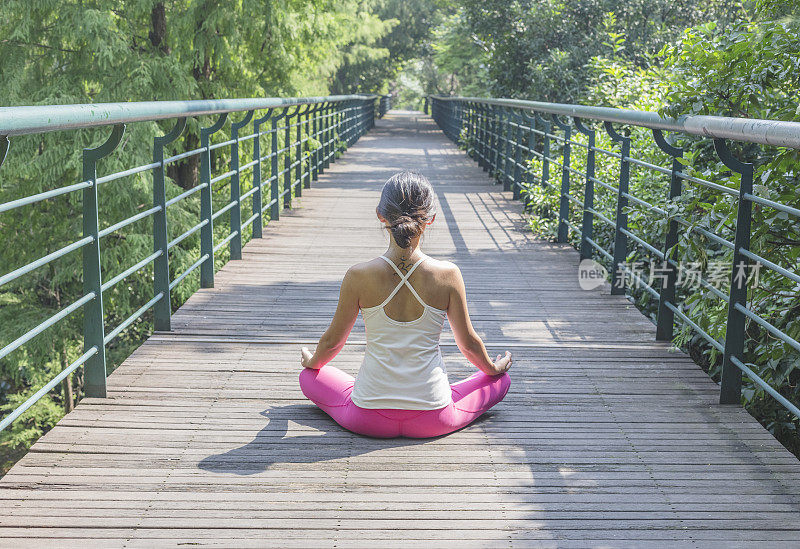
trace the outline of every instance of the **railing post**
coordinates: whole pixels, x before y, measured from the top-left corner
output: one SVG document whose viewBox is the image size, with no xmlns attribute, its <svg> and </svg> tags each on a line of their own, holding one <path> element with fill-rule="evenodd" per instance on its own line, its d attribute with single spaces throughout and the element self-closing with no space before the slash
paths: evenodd
<svg viewBox="0 0 800 549">
<path fill-rule="evenodd" d="M 260 140 L 261 124 L 269 120 L 274 109 L 269 108 L 263 117 L 256 119 L 253 123 L 255 136 L 254 140 L 253 161 L 255 162 L 253 176 L 253 183 L 255 190 L 252 196 L 252 212 L 255 217 L 252 224 L 252 238 L 263 238 L 263 193 L 261 144 Z"/>
<path fill-rule="evenodd" d="M 343 126 L 345 102 L 341 102 L 337 103 L 332 121 L 333 122 L 332 131 L 332 148 L 331 163 L 335 162 L 337 153 L 341 151 L 343 135 Z"/>
<path fill-rule="evenodd" d="M 557 115 L 553 115 L 552 118 L 555 124 L 564 131 L 564 143 L 562 149 L 562 177 L 560 193 L 559 219 L 557 242 L 565 244 L 568 240 L 569 203 L 570 177 L 571 130 L 571 126 L 560 121 Z"/>
<path fill-rule="evenodd" d="M 739 404 L 741 400 L 741 392 L 742 372 L 731 359 L 735 359 L 743 363 L 746 317 L 736 306 L 745 307 L 747 299 L 747 283 L 737 278 L 737 270 L 746 269 L 749 264 L 748 258 L 741 252 L 749 250 L 751 234 L 752 202 L 745 197 L 753 192 L 754 164 L 744 163 L 733 157 L 724 139 L 715 138 L 714 143 L 715 151 L 720 159 L 728 168 L 741 175 L 738 201 L 736 230 L 734 240 L 733 266 L 731 276 L 725 343 L 723 359 L 720 400 L 720 404 Z"/>
<path fill-rule="evenodd" d="M 533 158 L 536 144 L 534 131 L 536 124 L 542 122 L 536 113 L 532 116 L 525 111 L 522 111 L 522 119 L 527 125 L 527 141 L 526 143 L 529 153 L 526 157 L 528 159 Z M 525 189 L 524 206 L 524 210 L 528 210 L 531 202 L 530 193 L 530 187 L 535 183 L 535 175 L 531 174 L 531 179 L 528 183 L 528 187 Z M 529 179 L 525 176 L 530 172 L 527 168 L 523 171 L 520 167 L 520 185 L 515 190 L 515 198 L 522 198 L 522 179 Z M 519 140 L 521 146 L 522 136 L 522 128 L 520 128 Z"/>
<path fill-rule="evenodd" d="M 343 107 L 340 125 L 341 128 L 340 133 L 340 140 L 344 146 L 343 152 L 347 150 L 350 144 L 349 141 L 350 127 L 351 121 L 350 119 L 351 101 L 347 101 Z"/>
<path fill-rule="evenodd" d="M 368 107 L 369 115 L 368 113 L 369 121 L 369 127 L 366 129 L 370 130 L 374 128 L 376 123 L 376 114 L 375 103 L 373 99 L 369 104 L 369 109 Z"/>
<path fill-rule="evenodd" d="M 350 138 L 348 142 L 348 148 L 354 144 L 357 139 L 358 133 L 358 128 L 359 118 L 358 114 L 359 110 L 357 101 L 352 101 L 350 109 L 351 110 L 350 121 Z"/>
<path fill-rule="evenodd" d="M 515 152 L 513 162 L 514 164 L 512 185 L 513 199 L 515 200 L 520 199 L 522 182 L 522 170 L 520 166 L 522 159 L 522 143 L 523 135 L 522 124 L 527 118 L 525 111 L 521 111 L 513 117 L 516 124 L 516 130 L 514 134 Z"/>
<path fill-rule="evenodd" d="M 287 209 L 291 208 L 292 202 L 292 174 L 291 165 L 292 161 L 291 130 L 291 117 L 295 115 L 299 111 L 299 107 L 295 107 L 292 113 L 288 113 L 289 107 L 286 110 L 285 120 L 283 152 L 284 152 L 284 167 L 283 200 L 283 208 Z"/>
<path fill-rule="evenodd" d="M 303 196 L 303 185 L 305 177 L 303 174 L 303 127 L 304 123 L 303 118 L 308 112 L 311 107 L 310 104 L 297 108 L 297 129 L 295 133 L 297 141 L 294 148 L 295 156 L 295 161 L 297 164 L 294 169 L 294 174 L 296 181 L 292 184 L 297 186 L 297 197 Z"/>
<path fill-rule="evenodd" d="M 231 146 L 231 170 L 234 172 L 231 177 L 230 188 L 230 200 L 233 205 L 230 211 L 230 235 L 236 235 L 232 237 L 229 247 L 231 260 L 240 260 L 242 257 L 241 212 L 241 201 L 240 164 L 239 129 L 247 125 L 253 117 L 254 111 L 250 109 L 241 121 L 232 123 L 231 128 L 231 135 L 233 142 Z"/>
<path fill-rule="evenodd" d="M 594 181 L 595 177 L 595 130 L 586 127 L 579 118 L 574 118 L 574 122 L 578 130 L 588 137 L 587 159 L 586 164 L 585 186 L 581 238 L 580 255 L 581 259 L 591 259 L 593 255 L 593 248 L 590 241 L 593 237 Z"/>
<path fill-rule="evenodd" d="M 666 276 L 663 280 L 660 296 L 657 320 L 656 340 L 669 341 L 673 339 L 674 312 L 667 304 L 675 305 L 677 270 L 673 260 L 678 239 L 678 222 L 674 219 L 669 219 L 668 228 L 665 240 L 664 255 L 664 262 L 663 266 L 666 271 Z M 680 196 L 682 189 L 682 183 L 680 178 L 677 174 L 681 171 L 682 164 L 677 159 L 683 155 L 683 150 L 668 143 L 661 130 L 654 129 L 653 132 L 654 140 L 661 150 L 672 156 L 671 177 L 669 195 L 670 202 Z"/>
<path fill-rule="evenodd" d="M 334 102 L 328 102 L 323 105 L 320 121 L 320 141 L 322 145 L 320 164 L 320 173 L 323 173 L 328 166 L 326 162 L 328 158 L 328 135 Z"/>
<path fill-rule="evenodd" d="M 286 109 L 284 109 L 280 115 L 271 118 L 271 165 L 270 188 L 270 200 L 271 204 L 270 215 L 270 220 L 278 220 L 280 216 L 280 193 L 279 170 L 279 156 L 278 127 L 277 125 L 279 120 L 285 117 Z"/>
<path fill-rule="evenodd" d="M 492 154 L 491 168 L 490 173 L 495 179 L 495 183 L 498 183 L 497 179 L 499 168 L 501 144 L 500 146 L 501 128 L 503 124 L 504 112 L 504 108 L 500 107 L 494 109 L 494 129 L 493 133 L 494 143 Z"/>
<path fill-rule="evenodd" d="M 159 164 L 153 171 L 153 202 L 154 208 L 160 208 L 153 214 L 153 237 L 154 253 L 161 252 L 154 260 L 153 272 L 154 296 L 162 293 L 163 297 L 153 305 L 154 323 L 154 331 L 171 331 L 171 300 L 168 239 L 168 229 L 164 159 L 164 146 L 176 140 L 184 131 L 186 124 L 186 117 L 178 119 L 171 130 L 163 136 L 154 137 L 153 156 L 153 162 Z"/>
<path fill-rule="evenodd" d="M 611 295 L 625 295 L 625 277 L 622 269 L 627 257 L 627 236 L 624 231 L 628 231 L 627 215 L 630 168 L 630 137 L 621 134 L 616 131 L 611 123 L 604 121 L 604 126 L 611 139 L 621 144 L 621 155 L 616 206 L 615 229 L 615 236 L 613 252 L 613 267 L 611 290 Z"/>
<path fill-rule="evenodd" d="M 344 146 L 343 153 L 349 146 L 350 111 L 351 101 L 344 102 L 339 124 L 340 129 L 339 134 L 339 142 Z"/>
<path fill-rule="evenodd" d="M 334 125 L 338 115 L 338 107 L 339 103 L 330 103 L 326 120 L 326 148 L 324 164 L 325 169 L 329 168 L 332 156 L 334 153 Z"/>
<path fill-rule="evenodd" d="M 305 189 L 311 187 L 311 154 L 309 146 L 309 141 L 311 137 L 311 114 L 314 108 L 314 104 L 307 104 L 304 113 L 304 120 L 302 125 L 302 129 L 305 134 L 305 138 L 301 137 L 299 146 L 301 154 L 301 182 L 299 186 Z"/>
<path fill-rule="evenodd" d="M 453 128 L 455 124 L 454 120 L 455 118 L 455 107 L 452 101 L 448 101 L 445 106 L 446 112 L 444 120 L 445 133 L 452 141 L 453 137 Z"/>
<path fill-rule="evenodd" d="M 475 131 L 475 107 L 474 103 L 468 102 L 467 105 L 467 130 L 466 134 L 467 138 L 467 152 L 469 156 L 477 160 L 478 156 L 476 151 L 477 143 Z"/>
<path fill-rule="evenodd" d="M 354 121 L 353 136 L 352 143 L 354 144 L 359 138 L 361 134 L 363 128 L 364 120 L 363 101 L 354 101 L 354 110 L 355 114 Z"/>
<path fill-rule="evenodd" d="M 318 179 L 320 165 L 320 152 L 321 148 L 315 148 L 312 153 L 310 150 L 310 177 L 311 181 L 317 181 Z M 318 142 L 319 140 L 319 132 L 320 112 L 323 107 L 324 103 L 317 103 L 312 111 L 311 128 L 313 139 Z M 309 181 L 309 186 L 312 184 Z"/>
<path fill-rule="evenodd" d="M 479 165 L 485 172 L 484 145 L 484 133 L 483 129 L 484 119 L 484 108 L 482 104 L 475 104 L 475 122 L 476 126 L 475 131 L 475 147 L 476 159 Z"/>
<path fill-rule="evenodd" d="M 303 117 L 309 109 L 308 105 L 297 107 L 297 112 L 296 129 L 295 134 L 296 138 L 294 146 L 295 152 L 295 176 L 291 186 L 296 188 L 296 197 L 302 197 L 303 181 L 303 166 L 302 145 Z"/>
<path fill-rule="evenodd" d="M 482 159 L 481 166 L 483 170 L 488 173 L 489 169 L 489 156 L 491 141 L 490 132 L 489 106 L 484 104 L 481 107 L 482 114 L 481 119 L 482 119 L 481 128 L 481 147 L 482 151 L 481 156 Z"/>
<path fill-rule="evenodd" d="M 480 160 L 478 163 L 485 173 L 489 171 L 489 117 L 487 113 L 489 108 L 486 104 L 481 104 L 480 109 L 480 131 L 478 132 L 480 137 L 479 143 L 480 147 Z"/>
<path fill-rule="evenodd" d="M 328 166 L 327 164 L 328 152 L 328 133 L 329 129 L 330 113 L 333 103 L 327 101 L 323 106 L 321 110 L 319 134 L 319 139 L 321 144 L 319 173 L 323 173 Z"/>
<path fill-rule="evenodd" d="M 208 256 L 201 265 L 200 284 L 202 288 L 210 288 L 214 286 L 214 261 L 213 238 L 213 212 L 211 178 L 211 161 L 210 136 L 220 130 L 224 125 L 227 119 L 227 113 L 222 113 L 211 127 L 201 128 L 200 134 L 202 151 L 201 156 L 201 183 L 203 187 L 200 192 L 201 210 L 201 221 L 207 222 L 201 229 L 201 257 Z"/>
<path fill-rule="evenodd" d="M 337 104 L 333 121 L 334 122 L 332 135 L 333 139 L 332 146 L 332 152 L 331 161 L 335 162 L 337 153 L 341 152 L 344 141 L 344 119 L 346 104 L 346 102 L 342 101 Z"/>
<path fill-rule="evenodd" d="M 102 272 L 100 254 L 97 178 L 96 167 L 99 160 L 111 154 L 116 148 L 124 135 L 125 124 L 114 125 L 111 135 L 103 144 L 95 148 L 84 148 L 83 153 L 83 180 L 92 182 L 83 192 L 83 236 L 92 238 L 91 242 L 83 247 L 83 295 L 95 294 L 93 298 L 84 305 L 84 354 L 94 347 L 98 351 L 84 363 L 84 385 L 86 397 L 106 397 L 106 374 L 104 316 L 102 288 Z"/>
<path fill-rule="evenodd" d="M 447 125 L 446 123 L 448 137 L 453 141 L 456 130 L 457 121 L 457 105 L 455 101 L 449 101 L 447 104 L 448 110 Z"/>
<path fill-rule="evenodd" d="M 508 109 L 506 117 L 504 137 L 503 170 L 502 168 L 501 176 L 503 185 L 503 190 L 507 191 L 511 190 L 511 172 L 510 168 L 512 153 L 512 148 L 513 122 L 517 119 L 513 109 Z"/>
<path fill-rule="evenodd" d="M 543 134 L 542 145 L 542 171 L 540 183 L 544 189 L 550 186 L 549 178 L 550 176 L 550 140 L 551 126 L 550 122 L 544 119 L 537 113 L 535 115 L 536 123 L 542 127 Z M 526 206 L 530 205 L 526 202 Z"/>
<path fill-rule="evenodd" d="M 455 129 L 455 140 L 457 143 L 460 139 L 464 123 L 463 119 L 464 109 L 463 101 L 459 100 L 456 105 L 457 119 L 457 125 Z"/>
</svg>

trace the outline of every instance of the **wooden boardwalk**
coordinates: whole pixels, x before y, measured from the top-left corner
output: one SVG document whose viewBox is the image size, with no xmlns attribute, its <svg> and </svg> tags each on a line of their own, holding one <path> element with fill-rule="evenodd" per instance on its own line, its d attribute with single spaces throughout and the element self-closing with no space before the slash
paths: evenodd
<svg viewBox="0 0 800 549">
<path fill-rule="evenodd" d="M 718 406 L 718 388 L 689 358 L 654 340 L 654 328 L 625 298 L 609 295 L 608 288 L 582 292 L 577 283 L 577 253 L 570 248 L 537 240 L 526 230 L 521 208 L 421 114 L 392 113 L 324 174 L 281 220 L 268 226 L 264 239 L 247 244 L 243 260 L 229 263 L 218 275 L 216 288 L 197 292 L 174 316 L 174 334 L 155 334 L 109 377 L 109 399 L 84 399 L 0 481 L 0 547 L 137 547 L 170 546 L 268 547 L 665 547 L 800 546 L 800 463 L 739 406 Z M 300 344 L 313 346 L 334 312 L 339 282 L 348 266 L 383 252 L 387 239 L 373 213 L 382 183 L 393 171 L 416 167 L 430 177 L 438 194 L 439 214 L 422 247 L 428 254 L 457 261 L 465 275 L 473 320 L 491 352 L 513 351 L 512 388 L 506 400 L 474 425 L 436 440 L 374 440 L 347 433 L 302 397 L 297 384 Z M 363 348 L 363 324 L 359 319 L 348 345 L 333 364 L 355 374 Z M 442 348 L 452 381 L 471 372 L 446 330 Z"/>
</svg>

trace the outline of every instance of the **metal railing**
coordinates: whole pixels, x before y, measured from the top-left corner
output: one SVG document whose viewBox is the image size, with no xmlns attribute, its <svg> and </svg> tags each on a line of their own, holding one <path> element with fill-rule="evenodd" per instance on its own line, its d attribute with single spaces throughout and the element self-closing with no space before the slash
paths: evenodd
<svg viewBox="0 0 800 549">
<path fill-rule="evenodd" d="M 504 99 L 429 96 L 432 117 L 449 138 L 467 147 L 469 154 L 518 198 L 529 200 L 535 187 L 549 189 L 557 200 L 557 241 L 564 243 L 574 237 L 582 259 L 600 259 L 613 265 L 612 294 L 626 294 L 626 281 L 636 281 L 658 304 L 656 339 L 672 340 L 675 321 L 685 324 L 722 355 L 720 403 L 727 404 L 741 403 L 742 373 L 800 419 L 800 410 L 755 372 L 744 357 L 747 321 L 754 323 L 777 340 L 800 353 L 800 343 L 748 306 L 748 284 L 736 279 L 745 268 L 764 267 L 777 276 L 800 285 L 799 273 L 756 254 L 750 247 L 754 204 L 795 218 L 800 217 L 800 209 L 754 193 L 754 164 L 737 159 L 728 147 L 728 140 L 746 143 L 800 149 L 800 123 L 779 121 L 706 116 L 690 116 L 669 120 L 654 113 L 622 109 Z M 721 340 L 711 336 L 676 298 L 676 283 L 682 268 L 675 259 L 680 229 L 699 236 L 719 248 L 733 251 L 729 292 L 722 292 L 701 275 L 699 282 L 704 292 L 727 303 L 726 337 Z M 676 214 L 673 207 L 683 192 L 683 182 L 720 194 L 735 202 L 737 214 L 732 241 L 718 234 L 720 227 L 700 226 Z M 731 172 L 737 175 L 738 185 L 722 184 L 687 172 L 684 150 L 667 140 L 664 131 L 677 132 L 679 136 L 712 140 L 717 159 Z M 670 177 L 668 188 L 661 192 L 665 208 L 647 201 L 647 197 L 631 194 L 631 167 Z M 643 280 L 626 263 L 629 245 L 663 262 L 659 288 Z M 665 228 L 662 242 L 649 242 L 633 232 L 628 215 L 637 207 L 648 216 L 661 219 Z M 669 161 L 669 168 L 639 159 L 631 154 L 633 131 L 652 133 L 646 145 Z M 615 163 L 616 181 L 601 181 L 595 174 L 600 159 Z M 598 228 L 607 232 L 608 249 L 598 242 Z M 605 136 L 586 122 L 602 122 Z M 560 168 L 560 181 L 553 181 L 552 166 Z M 605 149 L 597 145 L 601 137 L 610 144 Z M 573 167 L 578 155 L 583 169 Z M 576 179 L 583 193 L 576 197 Z M 584 153 L 574 155 L 575 146 Z M 618 151 L 608 150 L 616 144 Z"/>
<path fill-rule="evenodd" d="M 383 118 L 387 112 L 391 109 L 391 104 L 392 96 L 390 93 L 385 95 L 381 95 L 379 99 L 378 114 L 378 118 Z"/>
<path fill-rule="evenodd" d="M 19 107 L 0 108 L 0 168 L 9 150 L 10 137 L 56 131 L 112 126 L 111 134 L 100 146 L 83 149 L 83 174 L 79 182 L 0 204 L 0 214 L 81 191 L 83 235 L 72 243 L 29 263 L 0 274 L 0 287 L 73 252 L 82 251 L 83 295 L 0 349 L 0 361 L 76 311 L 84 310 L 83 353 L 0 422 L 1 431 L 74 371 L 83 366 L 85 396 L 98 397 L 106 396 L 106 346 L 152 308 L 155 331 L 171 330 L 171 291 L 199 268 L 201 288 L 214 286 L 214 258 L 227 245 L 231 259 L 241 259 L 243 232 L 249 227 L 253 238 L 260 238 L 265 220 L 278 220 L 282 208 L 291 208 L 292 196 L 301 196 L 338 155 L 374 125 L 377 95 L 351 95 L 347 96 L 151 102 Z M 152 172 L 153 204 L 142 212 L 103 228 L 98 209 L 98 186 L 142 172 Z M 154 137 L 151 163 L 98 177 L 98 162 L 112 154 L 123 139 L 127 123 L 174 119 L 174 126 L 166 135 Z M 154 252 L 144 258 L 131 258 L 129 268 L 107 280 L 101 268 L 101 246 L 104 238 L 136 222 L 152 217 Z M 141 307 L 111 330 L 107 330 L 103 304 L 104 293 L 152 263 L 153 271 L 153 296 L 143 298 Z M 199 183 L 167 201 L 165 190 L 165 167 L 198 155 L 200 159 Z M 169 240 L 168 223 L 170 207 L 199 192 L 200 214 L 196 224 L 179 236 Z M 184 134 L 188 117 L 216 115 L 214 123 L 199 130 L 200 147 L 168 156 L 164 148 Z M 192 265 L 172 279 L 170 273 L 170 255 L 181 242 L 200 232 L 200 253 Z M 227 147 L 231 157 L 229 169 L 215 175 L 211 153 Z M 215 243 L 214 223 L 227 212 L 230 221 L 226 236 Z M 232 112 L 244 115 L 231 123 L 229 137 L 213 142 Z M 230 186 L 230 199 L 215 209 L 213 200 L 224 185 Z M 241 159 L 241 144 L 251 141 L 252 159 Z M 245 189 L 241 178 L 245 171 L 252 183 Z M 247 200 L 251 203 L 247 214 L 243 205 Z"/>
</svg>

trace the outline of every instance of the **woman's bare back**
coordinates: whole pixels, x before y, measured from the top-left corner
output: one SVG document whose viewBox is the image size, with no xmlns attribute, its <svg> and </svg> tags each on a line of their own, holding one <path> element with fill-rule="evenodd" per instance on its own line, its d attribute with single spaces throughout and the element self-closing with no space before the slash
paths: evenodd
<svg viewBox="0 0 800 549">
<path fill-rule="evenodd" d="M 408 280 L 417 293 L 429 307 L 445 311 L 449 308 L 454 276 L 457 268 L 452 262 L 440 261 L 429 257 L 414 270 Z M 351 269 L 356 272 L 360 281 L 358 298 L 360 308 L 370 308 L 381 304 L 391 293 L 400 281 L 400 275 L 380 257 L 356 265 Z M 414 297 L 409 289 L 404 284 L 395 295 L 384 307 L 385 314 L 393 320 L 400 322 L 409 322 L 417 319 L 424 313 L 424 308 Z M 405 275 L 422 255 L 411 260 L 399 260 L 394 263 Z"/>
</svg>

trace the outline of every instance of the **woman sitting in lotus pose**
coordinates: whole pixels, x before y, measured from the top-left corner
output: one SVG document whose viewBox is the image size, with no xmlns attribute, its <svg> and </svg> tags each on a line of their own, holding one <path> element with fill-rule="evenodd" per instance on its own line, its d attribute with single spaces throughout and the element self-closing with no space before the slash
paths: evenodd
<svg viewBox="0 0 800 549">
<path fill-rule="evenodd" d="M 510 386 L 509 370 L 512 360 L 509 351 L 492 361 L 471 323 L 467 309 L 466 292 L 460 270 L 453 263 L 432 259 L 420 252 L 420 239 L 435 217 L 433 188 L 423 175 L 401 171 L 385 182 L 376 215 L 392 235 L 385 255 L 349 268 L 343 280 L 337 309 L 329 327 L 320 340 L 313 355 L 306 347 L 302 349 L 300 384 L 302 393 L 344 428 L 363 435 L 386 438 L 402 436 L 420 438 L 444 435 L 466 426 L 503 399 Z M 343 347 L 360 310 L 364 319 L 367 342 L 364 358 L 356 379 L 328 364 Z M 459 350 L 480 371 L 450 386 L 439 346 L 439 341 L 445 318 L 449 319 Z"/>
</svg>

